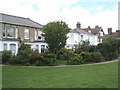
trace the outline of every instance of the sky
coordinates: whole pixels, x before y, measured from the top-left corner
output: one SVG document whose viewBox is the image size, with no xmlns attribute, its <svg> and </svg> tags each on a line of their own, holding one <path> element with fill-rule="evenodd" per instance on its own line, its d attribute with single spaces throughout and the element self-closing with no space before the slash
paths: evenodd
<svg viewBox="0 0 120 90">
<path fill-rule="evenodd" d="M 93 28 L 97 25 L 103 28 L 104 32 L 107 33 L 107 28 L 112 28 L 114 32 L 115 31 L 118 29 L 118 1 L 120 0 L 1 0 L 0 7 L 0 13 L 3 13 L 18 16 L 22 17 L 29 18 L 43 25 L 53 21 L 61 21 L 61 20 L 67 23 L 70 28 L 75 29 L 76 27 L 76 23 L 79 22 L 81 23 L 81 28 L 87 28 L 89 25 L 92 29 Z"/>
</svg>

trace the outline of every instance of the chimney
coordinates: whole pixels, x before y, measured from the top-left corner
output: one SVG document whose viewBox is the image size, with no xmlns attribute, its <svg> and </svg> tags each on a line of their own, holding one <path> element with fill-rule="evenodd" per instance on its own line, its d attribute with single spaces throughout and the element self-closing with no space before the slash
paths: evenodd
<svg viewBox="0 0 120 90">
<path fill-rule="evenodd" d="M 76 25 L 78 29 L 81 29 L 81 26 L 80 22 L 77 22 L 77 25 Z"/>
<path fill-rule="evenodd" d="M 109 35 L 112 34 L 112 28 L 108 28 L 108 33 Z"/>
<path fill-rule="evenodd" d="M 96 24 L 95 28 L 99 28 L 98 24 L 97 26 Z"/>
<path fill-rule="evenodd" d="M 92 27 L 88 26 L 89 29 Z"/>
</svg>

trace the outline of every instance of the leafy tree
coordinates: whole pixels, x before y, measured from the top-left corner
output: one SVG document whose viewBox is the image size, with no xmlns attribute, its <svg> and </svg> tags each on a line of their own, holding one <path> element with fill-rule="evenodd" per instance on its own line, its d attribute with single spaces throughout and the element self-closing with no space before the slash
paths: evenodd
<svg viewBox="0 0 120 90">
<path fill-rule="evenodd" d="M 53 21 L 55 22 L 51 22 L 44 26 L 43 28 L 43 32 L 44 34 L 43 35 L 45 39 L 46 43 L 48 43 L 48 48 L 51 53 L 57 53 L 61 48 L 65 47 L 66 42 L 67 38 L 67 34 L 69 31 L 68 25 L 64 22 L 62 21 Z"/>
</svg>

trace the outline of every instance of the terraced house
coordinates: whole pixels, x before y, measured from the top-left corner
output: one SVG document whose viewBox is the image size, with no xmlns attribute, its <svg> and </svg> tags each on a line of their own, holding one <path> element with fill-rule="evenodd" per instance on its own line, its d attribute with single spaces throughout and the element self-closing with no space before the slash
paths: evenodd
<svg viewBox="0 0 120 90">
<path fill-rule="evenodd" d="M 10 15 L 5 14 L 1 13 L 0 14 L 0 51 L 7 50 L 11 50 L 13 54 L 15 54 L 16 55 L 18 51 L 19 46 L 20 42 L 19 44 L 19 38 L 22 39 L 20 40 L 26 44 L 29 44 L 33 50 L 37 49 L 40 52 L 44 52 L 44 48 L 45 49 L 47 45 L 44 40 L 44 39 L 41 34 L 42 34 L 42 29 L 40 28 L 44 27 L 42 25 L 35 22 L 28 18 L 26 18 Z"/>
</svg>

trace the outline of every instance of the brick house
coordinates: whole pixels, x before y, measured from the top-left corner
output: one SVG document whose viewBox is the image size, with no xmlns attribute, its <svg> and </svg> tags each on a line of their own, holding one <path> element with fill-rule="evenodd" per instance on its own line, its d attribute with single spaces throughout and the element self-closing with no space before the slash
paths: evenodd
<svg viewBox="0 0 120 90">
<path fill-rule="evenodd" d="M 13 54 L 15 54 L 16 55 L 18 51 L 19 46 L 20 42 L 19 44 L 19 38 L 22 39 L 20 40 L 26 44 L 29 44 L 33 50 L 37 49 L 40 52 L 44 52 L 44 48 L 45 49 L 47 44 L 45 43 L 44 39 L 41 34 L 42 34 L 42 27 L 44 26 L 36 22 L 31 20 L 32 19 L 20 17 L 11 15 L 7 15 L 7 14 L 0 13 L 0 51 L 7 50 L 11 50 Z"/>
</svg>

